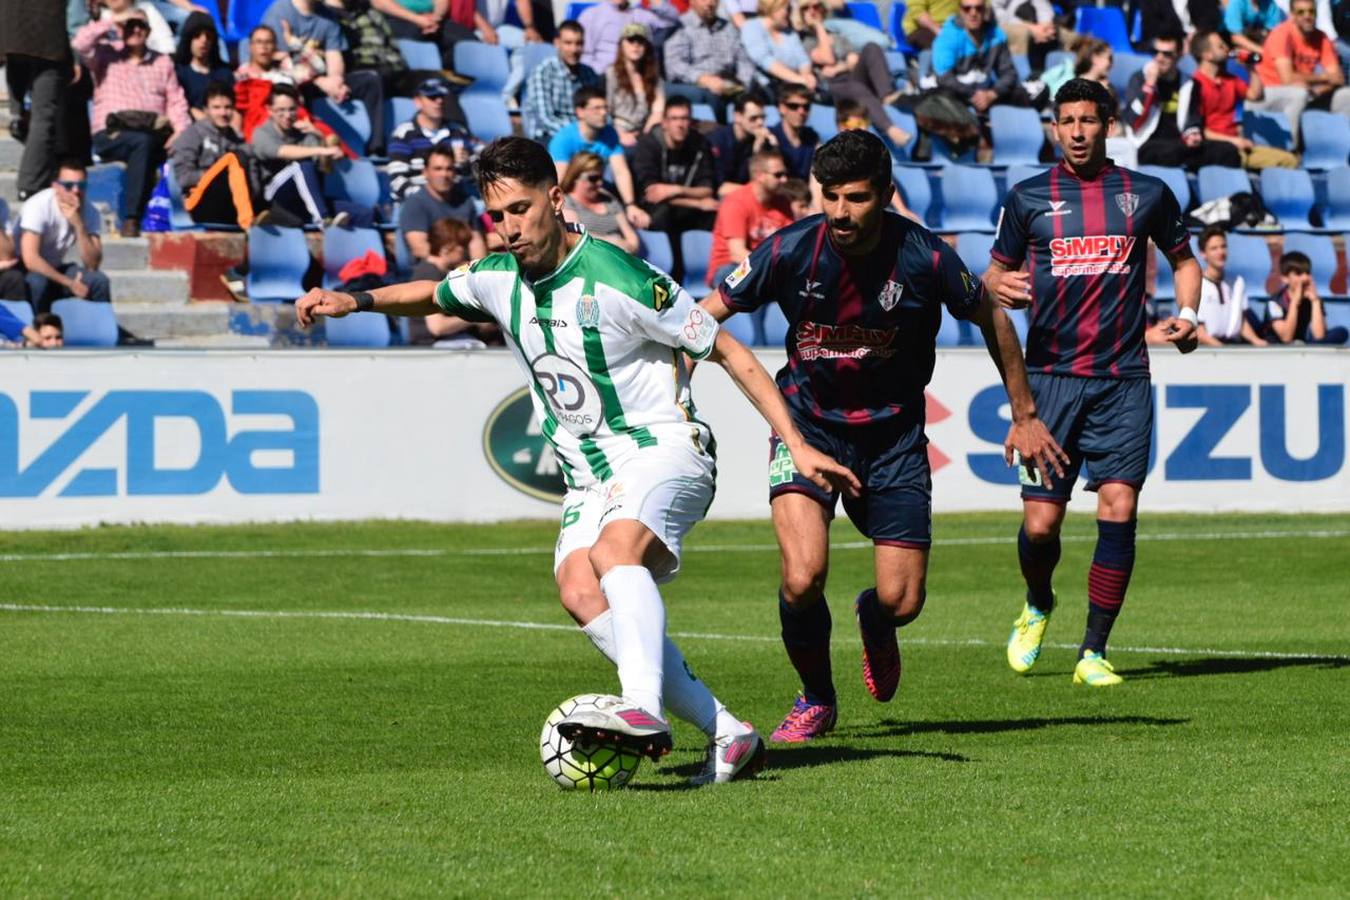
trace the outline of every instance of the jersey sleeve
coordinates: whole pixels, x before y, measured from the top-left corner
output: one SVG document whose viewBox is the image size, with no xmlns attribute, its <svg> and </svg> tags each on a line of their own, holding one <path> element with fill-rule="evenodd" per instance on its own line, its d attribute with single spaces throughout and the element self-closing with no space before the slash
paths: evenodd
<svg viewBox="0 0 1350 900">
<path fill-rule="evenodd" d="M 465 265 L 452 270 L 437 286 L 433 295 L 434 302 L 445 313 L 472 322 L 487 323 L 495 320 L 474 290 L 478 279 L 472 266 Z"/>
<path fill-rule="evenodd" d="M 635 329 L 655 342 L 681 350 L 697 360 L 705 359 L 712 351 L 719 329 L 718 321 L 700 306 L 688 292 L 662 274 L 650 280 L 644 288 L 648 295 L 631 304 Z"/>
<path fill-rule="evenodd" d="M 1178 201 L 1169 187 L 1165 184 L 1161 184 L 1158 206 L 1154 219 L 1151 236 L 1156 245 L 1169 255 L 1191 256 L 1189 233 L 1185 225 Z"/>
<path fill-rule="evenodd" d="M 934 268 L 931 295 L 934 301 L 942 302 L 954 317 L 965 320 L 974 315 L 982 300 L 984 289 L 982 281 L 971 272 L 953 248 L 939 238 L 934 237 Z"/>
<path fill-rule="evenodd" d="M 750 312 L 778 299 L 776 289 L 776 272 L 780 250 L 780 239 L 776 236 L 764 241 L 753 251 L 729 274 L 718 288 L 722 300 L 733 312 Z"/>
<path fill-rule="evenodd" d="M 1006 193 L 1003 206 L 1000 210 L 991 257 L 1011 269 L 1019 269 L 1025 259 L 1028 236 L 1028 227 L 1020 192 L 1013 188 Z"/>
</svg>

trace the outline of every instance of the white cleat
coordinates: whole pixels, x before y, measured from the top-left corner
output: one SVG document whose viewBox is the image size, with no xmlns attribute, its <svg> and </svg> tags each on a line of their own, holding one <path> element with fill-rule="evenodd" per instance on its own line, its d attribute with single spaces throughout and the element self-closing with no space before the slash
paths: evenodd
<svg viewBox="0 0 1350 900">
<path fill-rule="evenodd" d="M 557 730 L 563 737 L 574 743 L 616 744 L 656 761 L 671 751 L 673 742 L 669 724 L 622 697 L 610 696 L 598 700 L 594 707 L 580 708 L 557 724 Z"/>
<path fill-rule="evenodd" d="M 763 740 L 749 722 L 742 722 L 747 730 L 739 734 L 720 735 L 709 743 L 704 771 L 690 780 L 692 785 L 721 784 L 755 776 L 763 767 L 767 753 Z"/>
</svg>

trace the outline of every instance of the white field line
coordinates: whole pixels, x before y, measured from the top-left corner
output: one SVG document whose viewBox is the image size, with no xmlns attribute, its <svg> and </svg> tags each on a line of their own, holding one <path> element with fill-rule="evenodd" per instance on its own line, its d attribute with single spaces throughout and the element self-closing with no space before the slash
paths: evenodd
<svg viewBox="0 0 1350 900">
<path fill-rule="evenodd" d="M 256 619 L 354 620 L 550 631 L 576 632 L 575 625 L 362 611 L 248 610 L 217 610 L 186 608 L 131 608 L 88 606 L 64 606 L 0 603 L 0 612 L 151 616 L 210 617 Z M 1110 648 L 1115 652 L 1179 656 L 1318 660 L 1330 662 L 1350 661 L 1350 656 L 1255 650 L 1137 646 L 1114 645 Z M 671 632 L 672 637 L 682 639 L 731 641 L 761 643 L 779 643 L 779 637 L 695 632 Z M 904 645 L 1002 647 L 1005 643 L 981 639 L 952 639 L 915 637 L 905 639 Z M 1077 649 L 1077 644 L 1047 642 L 1046 646 L 1063 649 Z"/>
<path fill-rule="evenodd" d="M 554 547 L 505 547 L 501 548 L 390 548 L 386 549 L 346 548 L 148 551 L 43 553 L 16 553 L 0 554 L 0 562 L 65 562 L 119 560 L 346 558 L 500 556 L 552 555 Z M 1235 539 L 1330 539 L 1350 537 L 1350 529 L 1326 529 L 1322 530 L 1265 530 L 1253 531 L 1140 533 L 1136 539 L 1142 542 L 1213 541 Z M 686 553 L 777 552 L 777 544 L 756 544 L 695 545 L 684 548 Z M 936 539 L 934 548 L 953 546 L 1010 545 L 1017 543 L 1015 536 L 994 536 Z M 833 550 L 871 549 L 871 541 L 848 541 L 831 544 Z M 1095 543 L 1096 535 L 1063 535 L 1061 541 L 1067 543 Z"/>
</svg>

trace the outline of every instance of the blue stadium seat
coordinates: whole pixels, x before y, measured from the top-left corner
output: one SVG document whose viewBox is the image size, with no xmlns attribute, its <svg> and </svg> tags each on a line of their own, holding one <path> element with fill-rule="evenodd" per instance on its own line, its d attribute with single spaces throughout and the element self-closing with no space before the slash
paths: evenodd
<svg viewBox="0 0 1350 900">
<path fill-rule="evenodd" d="M 1280 111 L 1265 111 L 1246 109 L 1243 114 L 1242 126 L 1244 135 L 1258 145 L 1271 147 L 1284 150 L 1292 150 L 1294 145 L 1292 129 L 1287 117 Z"/>
<path fill-rule="evenodd" d="M 1109 79 L 1112 87 L 1116 92 L 1118 96 L 1123 96 L 1132 76 L 1143 68 L 1153 57 L 1126 51 L 1114 54 L 1113 64 L 1109 74 Z"/>
<path fill-rule="evenodd" d="M 806 125 L 817 132 L 822 143 L 831 139 L 838 133 L 835 108 L 818 103 L 813 103 L 810 110 Z"/>
<path fill-rule="evenodd" d="M 1104 7 L 1078 6 L 1075 30 L 1080 34 L 1090 34 L 1108 43 L 1118 52 L 1132 52 L 1124 15 L 1119 7 Z"/>
<path fill-rule="evenodd" d="M 1062 50 L 1048 52 L 1046 59 L 1046 70 L 1052 69 L 1067 61 L 1071 63 L 1077 58 L 1074 53 Z"/>
<path fill-rule="evenodd" d="M 927 172 L 924 168 L 895 165 L 892 170 L 894 178 L 908 207 L 924 222 L 931 222 L 932 202 L 932 191 Z"/>
<path fill-rule="evenodd" d="M 1350 122 L 1344 116 L 1325 111 L 1310 110 L 1303 113 L 1301 119 L 1301 136 L 1304 144 L 1303 167 L 1314 170 L 1332 169 L 1350 164 Z"/>
<path fill-rule="evenodd" d="M 755 346 L 761 343 L 759 324 L 760 316 L 757 311 L 753 313 L 740 313 L 733 315 L 722 323 L 722 328 L 743 344 L 747 346 Z"/>
<path fill-rule="evenodd" d="M 292 302 L 304 293 L 302 280 L 310 264 L 309 252 L 303 230 L 264 225 L 251 228 L 248 234 L 248 260 L 247 293 L 252 302 Z"/>
<path fill-rule="evenodd" d="M 62 319 L 64 343 L 69 347 L 115 347 L 118 341 L 118 326 L 111 303 L 71 298 L 53 301 L 50 311 Z"/>
<path fill-rule="evenodd" d="M 9 209 L 8 202 L 2 197 L 0 197 L 0 231 L 9 231 Z"/>
<path fill-rule="evenodd" d="M 509 115 L 499 95 L 495 93 L 481 93 L 467 92 L 458 97 L 472 134 L 485 141 L 512 135 L 513 131 Z"/>
<path fill-rule="evenodd" d="M 938 333 L 936 337 L 936 347 L 949 347 L 968 346 L 974 344 L 972 330 L 968 322 L 955 319 L 944 305 L 941 310 L 941 321 Z"/>
<path fill-rule="evenodd" d="M 703 230 L 692 230 L 681 233 L 681 247 L 684 270 L 683 286 L 695 299 L 700 299 L 708 295 L 712 290 L 706 282 L 708 271 L 708 263 L 712 248 L 712 232 Z"/>
<path fill-rule="evenodd" d="M 895 158 L 906 161 L 912 158 L 912 150 L 918 138 L 919 130 L 915 118 L 911 113 L 900 110 L 892 106 L 888 106 L 887 111 L 892 123 L 910 135 L 910 139 L 901 147 L 897 147 L 891 144 L 889 138 L 882 134 L 883 138 L 892 149 L 892 154 Z M 879 134 L 883 133 L 878 129 Z"/>
<path fill-rule="evenodd" d="M 668 274 L 674 269 L 674 259 L 673 250 L 668 233 L 638 229 L 638 233 L 642 247 L 640 256 L 652 265 Z"/>
<path fill-rule="evenodd" d="M 1264 238 L 1251 235 L 1231 233 L 1227 236 L 1228 246 L 1228 260 L 1226 268 L 1226 277 L 1233 278 L 1240 276 L 1244 278 L 1249 296 L 1262 297 L 1269 295 L 1266 286 L 1271 270 L 1271 256 L 1269 247 Z"/>
<path fill-rule="evenodd" d="M 526 42 L 519 50 L 523 57 L 524 70 L 527 74 L 533 71 L 536 66 L 557 55 L 557 51 L 552 43 L 530 43 Z"/>
<path fill-rule="evenodd" d="M 356 160 L 343 159 L 336 164 L 330 174 L 323 176 L 323 194 L 327 199 L 344 201 L 373 210 L 379 205 L 381 192 L 379 177 L 373 163 L 366 159 Z"/>
<path fill-rule="evenodd" d="M 784 348 L 789 324 L 778 303 L 770 303 L 763 308 L 762 333 L 762 342 L 764 346 Z"/>
<path fill-rule="evenodd" d="M 890 6 L 888 15 L 889 33 L 895 41 L 897 51 L 907 54 L 911 54 L 915 51 L 908 43 L 902 25 L 906 10 L 906 4 L 900 0 L 895 0 Z"/>
<path fill-rule="evenodd" d="M 1155 247 L 1156 271 L 1156 278 L 1154 294 L 1154 300 L 1175 300 L 1175 284 L 1173 271 L 1165 253 L 1160 249 Z"/>
<path fill-rule="evenodd" d="M 907 69 L 907 62 L 904 54 L 895 50 L 886 50 L 885 54 L 889 70 L 893 76 L 905 73 Z"/>
<path fill-rule="evenodd" d="M 1026 54 L 1012 54 L 1012 60 L 1020 80 L 1024 82 L 1030 79 L 1031 71 L 1029 60 Z"/>
<path fill-rule="evenodd" d="M 1029 328 L 1029 311 L 1025 309 L 1008 309 L 1004 311 L 1011 321 L 1018 336 L 1020 343 L 1025 347 Z M 972 326 L 970 326 L 972 343 L 978 344 L 982 339 L 977 329 Z"/>
<path fill-rule="evenodd" d="M 845 2 L 845 7 L 850 17 L 859 22 L 874 28 L 880 31 L 884 31 L 879 11 L 875 3 L 871 2 Z"/>
<path fill-rule="evenodd" d="M 957 234 L 956 252 L 972 273 L 978 277 L 983 275 L 989 266 L 991 259 L 990 252 L 993 246 L 994 238 L 992 234 L 976 232 Z"/>
<path fill-rule="evenodd" d="M 434 42 L 408 39 L 396 39 L 395 44 L 406 62 L 409 69 L 420 70 L 439 70 L 443 68 L 439 47 Z"/>
<path fill-rule="evenodd" d="M 939 229 L 945 232 L 961 232 L 970 231 L 993 232 L 993 216 L 999 204 L 999 199 L 993 174 L 989 169 L 954 164 L 945 168 L 942 173 L 943 193 L 943 203 L 940 213 Z"/>
<path fill-rule="evenodd" d="M 416 105 L 412 98 L 404 97 L 390 97 L 385 102 L 385 136 L 386 142 L 394 130 L 400 125 L 412 119 L 417 113 Z"/>
<path fill-rule="evenodd" d="M 108 206 L 117 217 L 120 225 L 122 200 L 125 189 L 125 168 L 121 163 L 115 164 L 101 164 L 90 167 L 87 172 L 86 200 L 91 203 L 102 203 Z"/>
<path fill-rule="evenodd" d="M 1283 253 L 1298 251 L 1305 253 L 1311 260 L 1313 280 L 1321 297 L 1332 296 L 1331 282 L 1337 268 L 1337 258 L 1334 245 L 1330 236 L 1304 233 L 1291 233 L 1284 236 Z"/>
<path fill-rule="evenodd" d="M 326 228 L 323 233 L 323 285 L 325 289 L 334 289 L 340 282 L 338 274 L 342 267 L 352 260 L 372 251 L 384 257 L 384 241 L 377 230 L 366 228 L 334 228 Z"/>
<path fill-rule="evenodd" d="M 34 317 L 34 312 L 32 307 L 28 301 L 24 300 L 0 300 L 0 306 L 7 310 L 10 314 L 17 318 L 25 325 L 31 325 Z"/>
<path fill-rule="evenodd" d="M 1177 200 L 1182 211 L 1188 210 L 1191 204 L 1191 190 L 1188 177 L 1184 169 L 1150 165 L 1142 165 L 1138 168 L 1140 172 L 1163 180 L 1172 191 Z"/>
<path fill-rule="evenodd" d="M 312 102 L 310 111 L 316 117 L 332 128 L 341 140 L 360 156 L 364 156 L 372 133 L 372 127 L 366 108 L 360 103 L 353 100 L 348 100 L 342 103 L 335 103 L 326 97 L 319 97 Z"/>
<path fill-rule="evenodd" d="M 1287 231 L 1301 231 L 1316 230 L 1308 218 L 1315 200 L 1312 180 L 1308 172 L 1300 169 L 1267 168 L 1260 172 L 1260 192 L 1266 207 L 1279 221 L 1282 228 Z"/>
<path fill-rule="evenodd" d="M 1323 304 L 1327 328 L 1343 327 L 1350 330 L 1350 300 L 1344 299 L 1328 299 Z"/>
<path fill-rule="evenodd" d="M 1005 184 L 1009 189 L 1020 182 L 1032 177 L 1039 175 L 1046 171 L 1046 166 L 1042 164 L 1031 165 L 1027 164 L 1009 165 L 1006 173 Z"/>
<path fill-rule="evenodd" d="M 341 318 L 331 318 L 323 320 L 327 343 L 329 347 L 353 347 L 380 348 L 389 346 L 391 342 L 391 333 L 388 317 L 382 313 L 368 312 L 357 312 Z"/>
<path fill-rule="evenodd" d="M 1201 167 L 1198 172 L 1199 202 L 1203 204 L 1212 200 L 1228 197 L 1235 193 L 1252 191 L 1251 183 L 1246 172 L 1239 168 L 1209 165 Z"/>
<path fill-rule="evenodd" d="M 408 278 L 415 263 L 402 231 L 395 229 L 394 246 L 395 250 L 394 257 L 395 273 L 402 278 Z M 397 222 L 397 212 L 398 208 L 396 205 L 394 218 Z"/>
<path fill-rule="evenodd" d="M 1326 176 L 1327 194 L 1327 203 L 1324 215 L 1325 226 L 1330 229 L 1335 229 L 1343 232 L 1350 231 L 1350 166 L 1343 165 L 1329 171 Z"/>
<path fill-rule="evenodd" d="M 993 135 L 994 165 L 1038 164 L 1044 136 L 1039 115 L 1035 109 L 1000 105 L 995 105 L 989 109 L 991 131 Z"/>
<path fill-rule="evenodd" d="M 566 13 L 566 19 L 577 20 L 586 9 L 597 4 L 592 0 L 575 0 L 568 5 Z"/>
<path fill-rule="evenodd" d="M 230 0 L 226 22 L 227 28 L 225 37 L 231 41 L 246 39 L 255 26 L 259 24 L 273 0 Z M 282 35 L 277 35 L 278 42 L 282 41 Z"/>
<path fill-rule="evenodd" d="M 710 104 L 702 103 L 691 103 L 691 118 L 697 122 L 708 122 L 712 123 L 716 122 L 716 116 L 714 108 Z"/>
<path fill-rule="evenodd" d="M 462 41 L 455 44 L 454 53 L 454 70 L 462 75 L 474 78 L 476 82 L 469 88 L 469 93 L 484 93 L 499 95 L 509 75 L 509 61 L 506 49 L 499 45 L 491 45 L 478 41 Z"/>
</svg>

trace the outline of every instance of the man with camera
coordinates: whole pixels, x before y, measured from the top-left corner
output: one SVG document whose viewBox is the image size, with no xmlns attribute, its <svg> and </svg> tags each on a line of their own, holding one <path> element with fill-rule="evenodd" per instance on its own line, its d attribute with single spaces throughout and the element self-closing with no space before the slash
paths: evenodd
<svg viewBox="0 0 1350 900">
<path fill-rule="evenodd" d="M 1297 168 L 1298 160 L 1294 154 L 1274 147 L 1260 146 L 1242 135 L 1239 125 L 1238 104 L 1242 103 L 1255 108 L 1265 97 L 1266 89 L 1251 57 L 1247 61 L 1250 79 L 1246 84 L 1227 70 L 1231 47 L 1219 32 L 1199 33 L 1192 40 L 1192 53 L 1198 64 L 1192 84 L 1183 88 L 1183 95 L 1193 119 L 1199 123 L 1204 140 L 1226 142 L 1237 149 L 1243 166 L 1250 169 L 1273 167 Z"/>
<path fill-rule="evenodd" d="M 1230 141 L 1210 139 L 1205 136 L 1202 119 L 1196 113 L 1196 96 L 1205 92 L 1193 81 L 1184 81 L 1177 64 L 1182 41 L 1178 34 L 1159 34 L 1152 39 L 1153 58 L 1139 71 L 1132 75 L 1124 96 L 1124 118 L 1127 138 L 1137 147 L 1137 159 L 1140 164 L 1197 169 L 1202 165 L 1242 166 L 1240 148 Z"/>
</svg>

